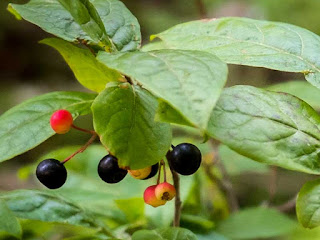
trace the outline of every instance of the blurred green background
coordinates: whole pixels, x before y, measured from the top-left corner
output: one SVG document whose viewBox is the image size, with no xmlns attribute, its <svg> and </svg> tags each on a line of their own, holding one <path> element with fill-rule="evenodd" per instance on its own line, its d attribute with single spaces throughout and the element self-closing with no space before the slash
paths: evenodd
<svg viewBox="0 0 320 240">
<path fill-rule="evenodd" d="M 17 21 L 6 9 L 8 0 L 0 0 L 0 78 L 1 82 L 0 93 L 0 114 L 17 104 L 30 97 L 57 90 L 73 90 L 86 91 L 75 79 L 71 71 L 58 53 L 53 49 L 37 42 L 49 35 L 36 26 L 24 21 Z M 151 34 L 160 32 L 176 24 L 205 17 L 212 18 L 227 16 L 237 16 L 291 23 L 308 29 L 320 35 L 320 0 L 314 0 L 220 0 L 203 0 L 200 6 L 198 0 L 124 0 L 125 4 L 139 20 L 143 36 L 143 44 L 147 43 Z M 268 199 L 271 187 L 276 184 L 276 192 L 271 204 L 279 205 L 291 198 L 297 193 L 303 184 L 312 177 L 305 174 L 278 169 L 276 178 L 272 177 L 274 173 L 269 167 L 247 160 L 223 146 L 220 150 L 222 159 L 229 173 L 241 207 L 249 207 L 258 205 Z M 88 136 L 72 130 L 69 134 L 62 136 L 55 136 L 35 149 L 13 159 L 0 164 L 0 191 L 4 191 L 25 188 L 34 188 L 39 186 L 33 177 L 29 178 L 29 173 L 34 171 L 34 165 L 29 166 L 36 161 L 43 155 L 67 145 L 81 145 L 86 141 Z M 183 225 L 198 233 L 204 233 L 213 227 L 215 220 L 225 219 L 229 214 L 223 194 L 214 185 L 209 187 L 207 179 L 201 186 L 209 192 L 208 196 L 202 196 L 196 181 L 203 181 L 204 172 L 202 171 L 191 180 L 185 180 L 189 195 L 184 211 Z M 227 85 L 244 84 L 265 87 L 275 84 L 297 80 L 294 84 L 272 86 L 273 90 L 287 91 L 297 95 L 319 110 L 319 91 L 311 88 L 304 82 L 304 77 L 299 74 L 285 73 L 265 69 L 240 66 L 230 66 L 230 72 Z M 204 153 L 209 152 L 210 147 L 201 143 L 202 139 L 195 133 L 180 128 L 174 130 L 175 142 L 186 140 L 197 143 L 202 149 Z M 285 239 L 320 239 L 319 230 L 308 238 L 309 232 L 302 232 L 298 229 L 295 233 L 288 234 Z M 77 120 L 77 125 L 88 128 L 92 128 L 90 115 Z M 74 165 L 74 171 L 78 174 L 91 175 L 78 166 L 85 168 L 89 166 L 85 165 Z M 198 219 L 199 227 L 195 223 L 194 215 L 205 217 Z M 294 209 L 290 209 L 289 214 L 295 220 Z M 100 151 L 91 156 L 100 157 L 104 155 Z M 140 195 L 147 184 L 138 187 Z M 201 197 L 201 207 L 197 207 L 199 200 L 195 196 Z M 27 1 L 14 0 L 13 3 L 23 3 Z M 57 235 L 53 233 L 48 235 L 48 239 Z M 63 155 L 71 151 L 65 149 Z M 212 212 L 208 213 L 208 208 L 213 208 Z M 216 239 L 212 237 L 202 239 Z M 59 236 L 51 239 L 59 239 Z M 91 172 L 95 171 L 94 166 Z"/>
</svg>

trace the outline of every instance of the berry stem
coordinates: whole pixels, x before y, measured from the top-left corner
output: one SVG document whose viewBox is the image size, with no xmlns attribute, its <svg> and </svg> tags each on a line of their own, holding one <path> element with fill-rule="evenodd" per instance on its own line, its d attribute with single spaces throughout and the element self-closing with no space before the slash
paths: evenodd
<svg viewBox="0 0 320 240">
<path fill-rule="evenodd" d="M 166 169 L 165 165 L 165 161 L 163 160 L 161 160 L 161 165 L 163 166 L 164 178 L 164 182 L 167 182 Z"/>
<path fill-rule="evenodd" d="M 175 147 L 172 143 L 171 145 L 172 151 Z"/>
<path fill-rule="evenodd" d="M 72 125 L 71 127 L 77 130 L 87 133 L 94 135 L 97 135 L 95 131 L 85 129 L 78 127 L 73 124 Z"/>
<path fill-rule="evenodd" d="M 68 157 L 63 161 L 60 163 L 63 164 L 65 163 L 74 157 L 76 155 L 85 151 L 88 147 L 88 146 L 92 144 L 97 137 L 98 136 L 95 132 L 92 136 L 84 146 L 83 146 L 74 153 Z"/>
<path fill-rule="evenodd" d="M 162 162 L 160 162 L 159 171 L 158 172 L 157 185 L 161 184 L 160 183 L 161 171 L 162 166 Z"/>
</svg>

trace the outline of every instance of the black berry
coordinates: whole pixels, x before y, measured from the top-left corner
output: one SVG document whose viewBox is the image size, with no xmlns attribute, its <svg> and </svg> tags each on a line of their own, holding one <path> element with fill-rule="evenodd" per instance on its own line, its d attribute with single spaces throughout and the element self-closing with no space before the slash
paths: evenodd
<svg viewBox="0 0 320 240">
<path fill-rule="evenodd" d="M 142 180 L 146 180 L 151 178 L 155 176 L 157 173 L 159 169 L 159 163 L 155 163 L 157 164 L 152 165 L 150 174 L 145 178 Z"/>
<path fill-rule="evenodd" d="M 98 166 L 98 173 L 101 179 L 106 182 L 109 183 L 117 183 L 124 179 L 124 178 L 127 174 L 127 170 L 126 170 L 119 168 L 118 161 L 119 160 L 115 157 L 109 154 L 101 159 Z"/>
<path fill-rule="evenodd" d="M 67 171 L 64 165 L 59 161 L 55 159 L 46 159 L 39 163 L 36 170 L 36 175 L 40 182 L 48 188 L 51 189 L 56 189 L 61 187 L 65 182 L 67 178 Z"/>
<path fill-rule="evenodd" d="M 176 172 L 182 175 L 190 175 L 196 172 L 200 166 L 201 162 L 201 153 L 200 151 L 195 145 L 187 143 L 184 143 L 177 145 L 167 156 L 171 166 Z"/>
</svg>

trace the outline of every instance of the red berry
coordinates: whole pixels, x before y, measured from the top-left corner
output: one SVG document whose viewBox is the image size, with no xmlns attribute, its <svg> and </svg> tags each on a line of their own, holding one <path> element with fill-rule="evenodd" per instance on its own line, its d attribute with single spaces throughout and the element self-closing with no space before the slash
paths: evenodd
<svg viewBox="0 0 320 240">
<path fill-rule="evenodd" d="M 157 186 L 158 185 L 152 185 L 147 188 L 144 193 L 144 199 L 145 203 L 154 207 L 157 207 L 165 204 L 167 202 L 164 200 L 159 200 L 155 195 L 155 190 Z"/>
<path fill-rule="evenodd" d="M 58 110 L 52 114 L 50 121 L 50 124 L 52 128 L 55 132 L 59 134 L 63 134 L 67 133 L 70 129 L 73 123 L 73 118 L 70 112 L 66 110 Z"/>
<path fill-rule="evenodd" d="M 176 196 L 176 190 L 174 186 L 169 183 L 165 182 L 162 183 L 156 186 L 155 191 L 156 198 L 160 200 L 170 201 L 171 200 Z"/>
</svg>

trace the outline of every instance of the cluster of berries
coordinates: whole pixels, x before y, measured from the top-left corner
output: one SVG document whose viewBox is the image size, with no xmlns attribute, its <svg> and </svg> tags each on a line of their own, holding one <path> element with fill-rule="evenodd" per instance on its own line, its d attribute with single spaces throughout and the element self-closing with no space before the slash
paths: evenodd
<svg viewBox="0 0 320 240">
<path fill-rule="evenodd" d="M 162 159 L 161 162 L 145 168 L 137 170 L 127 170 L 119 167 L 118 160 L 115 156 L 108 154 L 99 161 L 98 168 L 98 173 L 101 179 L 107 183 L 112 184 L 117 183 L 124 179 L 128 172 L 133 178 L 144 180 L 154 177 L 158 173 L 158 177 L 157 184 L 148 187 L 144 193 L 144 201 L 151 206 L 156 207 L 163 205 L 174 198 L 176 194 L 176 190 L 174 186 L 167 182 L 166 175 L 165 163 Z M 67 171 L 64 164 L 77 154 L 83 152 L 95 139 L 98 135 L 93 131 L 83 129 L 73 125 L 73 118 L 70 112 L 66 110 L 58 110 L 51 116 L 50 123 L 51 126 L 54 131 L 59 134 L 65 134 L 72 128 L 88 133 L 92 134 L 92 136 L 86 144 L 70 156 L 61 162 L 55 159 L 46 159 L 39 163 L 36 170 L 36 176 L 42 184 L 51 189 L 56 189 L 61 187 L 65 182 L 67 178 Z M 201 151 L 195 146 L 188 143 L 183 143 L 176 146 L 177 147 L 172 146 L 172 151 L 168 151 L 167 156 L 168 162 L 172 170 L 182 175 L 190 175 L 196 172 L 200 166 L 201 162 Z M 161 168 L 164 172 L 164 182 L 160 183 Z"/>
</svg>

